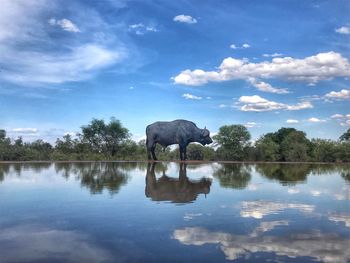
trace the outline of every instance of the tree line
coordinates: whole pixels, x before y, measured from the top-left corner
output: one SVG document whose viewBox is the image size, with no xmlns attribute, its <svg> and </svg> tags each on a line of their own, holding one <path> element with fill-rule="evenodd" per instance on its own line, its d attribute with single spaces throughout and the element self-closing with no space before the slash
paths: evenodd
<svg viewBox="0 0 350 263">
<path fill-rule="evenodd" d="M 188 160 L 227 161 L 259 161 L 282 162 L 350 162 L 350 128 L 338 140 L 320 139 L 307 139 L 305 132 L 292 128 L 281 128 L 276 132 L 264 134 L 254 143 L 250 142 L 251 136 L 245 125 L 225 125 L 219 128 L 218 134 L 213 136 L 214 144 L 210 146 L 204 146 L 197 144 L 190 144 L 187 148 Z M 144 139 L 138 142 L 131 140 L 131 135 L 128 129 L 124 127 L 120 121 L 112 117 L 108 123 L 101 119 L 92 119 L 88 124 L 81 127 L 81 131 L 74 138 L 69 134 L 57 139 L 54 145 L 39 139 L 32 142 L 24 142 L 22 138 L 10 139 L 6 134 L 6 130 L 0 129 L 0 161 L 9 161 L 55 160 L 59 161 L 74 160 L 146 160 L 147 156 Z M 178 160 L 178 150 L 169 147 L 164 150 L 157 146 L 156 153 L 160 160 Z"/>
</svg>

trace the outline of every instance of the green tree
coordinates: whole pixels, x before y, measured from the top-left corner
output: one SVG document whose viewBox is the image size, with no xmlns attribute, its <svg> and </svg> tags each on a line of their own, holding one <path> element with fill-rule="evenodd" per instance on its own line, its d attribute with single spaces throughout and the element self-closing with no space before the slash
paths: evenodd
<svg viewBox="0 0 350 263">
<path fill-rule="evenodd" d="M 266 161 L 277 161 L 281 158 L 279 152 L 280 148 L 278 144 L 270 137 L 272 136 L 262 136 L 256 143 L 255 145 L 256 149 L 256 156 L 257 160 Z"/>
<path fill-rule="evenodd" d="M 306 138 L 306 134 L 304 132 L 300 131 L 293 131 L 289 133 L 288 133 L 283 140 L 280 145 L 281 155 L 284 161 L 308 161 L 309 159 L 310 145 L 310 141 Z"/>
<path fill-rule="evenodd" d="M 130 137 L 129 133 L 127 128 L 123 127 L 120 121 L 112 117 L 109 123 L 105 124 L 104 120 L 94 119 L 87 125 L 81 127 L 82 132 L 81 136 L 83 142 L 88 142 L 94 152 L 101 153 L 105 153 L 109 154 L 113 157 L 117 152 L 119 147 L 122 142 Z"/>
<path fill-rule="evenodd" d="M 243 160 L 245 156 L 245 147 L 249 146 L 249 141 L 251 137 L 250 133 L 245 126 L 241 125 L 227 125 L 220 127 L 218 134 L 213 137 L 213 138 L 220 146 L 217 151 L 218 157 L 225 160 Z"/>
<path fill-rule="evenodd" d="M 337 152 L 339 152 L 339 143 L 335 142 L 331 140 L 319 139 L 312 139 L 311 143 L 312 147 L 312 153 L 311 153 L 313 161 L 322 162 L 333 162 L 337 160 Z"/>
<path fill-rule="evenodd" d="M 345 133 L 341 135 L 339 139 L 341 140 L 339 141 L 345 141 L 350 142 L 350 127 Z"/>
</svg>

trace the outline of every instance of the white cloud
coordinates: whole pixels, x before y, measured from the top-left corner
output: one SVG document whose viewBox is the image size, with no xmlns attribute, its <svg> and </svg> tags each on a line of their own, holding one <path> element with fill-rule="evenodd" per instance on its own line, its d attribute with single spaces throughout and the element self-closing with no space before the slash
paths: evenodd
<svg viewBox="0 0 350 263">
<path fill-rule="evenodd" d="M 53 26 L 57 25 L 61 27 L 63 30 L 71 32 L 80 32 L 80 30 L 74 23 L 67 19 L 56 20 L 55 18 L 52 18 L 48 20 L 49 24 Z"/>
<path fill-rule="evenodd" d="M 226 108 L 228 106 L 224 104 L 220 104 L 219 107 L 220 108 Z"/>
<path fill-rule="evenodd" d="M 241 111 L 250 111 L 261 112 L 265 111 L 282 110 L 299 110 L 313 108 L 312 104 L 308 101 L 304 101 L 294 105 L 290 105 L 267 100 L 257 95 L 252 95 L 254 96 L 241 96 L 239 99 L 239 104 L 244 104 L 240 107 Z"/>
<path fill-rule="evenodd" d="M 94 71 L 111 65 L 121 60 L 124 55 L 118 51 L 114 51 L 99 45 L 91 44 L 80 46 L 71 49 L 69 53 L 61 54 L 45 54 L 40 52 L 30 51 L 20 51 L 21 55 L 13 57 L 14 55 L 12 50 L 8 53 L 1 56 L 7 60 L 11 60 L 12 65 L 16 65 L 17 69 L 9 71 L 4 69 L 2 75 L 4 79 L 11 82 L 15 82 L 23 84 L 34 83 L 62 83 L 68 81 L 76 81 L 89 78 Z"/>
<path fill-rule="evenodd" d="M 118 39 L 115 33 L 96 11 L 81 3 L 73 6 L 68 1 L 66 5 L 60 5 L 58 1 L 41 0 L 29 1 L 1 0 L 0 19 L 0 59 L 2 66 L 0 80 L 26 86 L 63 83 L 69 81 L 78 81 L 90 78 L 103 68 L 112 66 L 122 61 L 128 53 L 122 42 Z M 49 20 L 50 25 L 59 26 L 64 30 L 72 32 L 81 32 L 81 38 L 76 38 L 72 33 L 63 37 L 52 34 L 52 28 L 47 23 L 47 16 L 52 17 L 56 14 L 65 12 L 66 8 L 75 13 L 74 19 L 85 29 L 83 31 L 67 19 L 58 20 L 54 18 Z"/>
<path fill-rule="evenodd" d="M 297 120 L 292 119 L 288 119 L 286 122 L 286 123 L 291 124 L 296 124 L 300 122 Z"/>
<path fill-rule="evenodd" d="M 245 44 L 240 45 L 242 46 L 238 46 L 235 44 L 231 44 L 230 47 L 232 49 L 245 49 L 250 48 L 250 45 L 245 43 Z"/>
<path fill-rule="evenodd" d="M 335 28 L 335 32 L 339 33 L 340 34 L 346 34 L 346 35 L 350 34 L 350 27 L 344 26 L 341 27 L 336 29 Z"/>
<path fill-rule="evenodd" d="M 247 122 L 247 123 L 243 125 L 247 128 L 252 128 L 257 126 L 259 124 L 255 122 Z"/>
<path fill-rule="evenodd" d="M 182 14 L 183 15 L 178 15 L 173 18 L 173 21 L 182 23 L 193 24 L 197 23 L 197 20 L 191 16 Z"/>
<path fill-rule="evenodd" d="M 193 95 L 188 93 L 186 93 L 181 96 L 184 97 L 186 99 L 197 100 L 201 100 L 202 98 L 203 97 Z"/>
<path fill-rule="evenodd" d="M 137 23 L 139 24 L 135 24 L 129 25 L 129 31 L 131 31 L 138 35 L 143 35 L 148 32 L 158 32 L 159 30 L 154 26 L 149 25 L 147 26 L 142 23 Z"/>
<path fill-rule="evenodd" d="M 350 126 L 350 114 L 343 115 L 341 114 L 335 114 L 330 117 L 333 119 L 334 119 L 339 122 L 340 125 L 345 127 L 346 126 Z"/>
<path fill-rule="evenodd" d="M 331 91 L 331 92 L 326 94 L 325 97 L 326 99 L 343 100 L 350 100 L 350 89 L 342 89 L 342 90 L 337 92 L 335 91 Z"/>
<path fill-rule="evenodd" d="M 273 87 L 269 84 L 265 82 L 261 81 L 256 80 L 258 79 L 253 78 L 249 78 L 248 81 L 248 82 L 259 90 L 265 92 L 280 94 L 285 94 L 290 93 L 287 89 L 281 88 L 277 88 Z"/>
<path fill-rule="evenodd" d="M 333 119 L 337 119 L 342 118 L 345 116 L 341 114 L 335 114 L 330 117 Z"/>
<path fill-rule="evenodd" d="M 12 132 L 19 133 L 37 133 L 38 131 L 38 129 L 36 128 L 16 128 L 12 129 Z"/>
<path fill-rule="evenodd" d="M 266 53 L 261 56 L 266 57 L 279 57 L 283 55 L 282 53 L 276 53 L 268 54 Z"/>
<path fill-rule="evenodd" d="M 217 71 L 205 71 L 200 69 L 190 70 L 185 70 L 173 78 L 174 82 L 178 84 L 197 86 L 205 84 L 209 82 L 219 82 L 238 79 L 247 79 L 251 78 L 266 79 L 279 79 L 291 81 L 303 81 L 309 83 L 316 83 L 322 80 L 332 79 L 336 77 L 350 77 L 350 65 L 347 59 L 338 53 L 331 51 L 327 53 L 320 53 L 316 55 L 300 59 L 289 57 L 277 58 L 273 58 L 271 62 L 266 61 L 258 63 L 249 62 L 247 59 L 237 59 L 230 57 L 224 59 Z"/>
<path fill-rule="evenodd" d="M 316 123 L 325 122 L 327 121 L 325 120 L 320 119 L 313 117 L 312 117 L 308 119 L 308 122 Z"/>
</svg>

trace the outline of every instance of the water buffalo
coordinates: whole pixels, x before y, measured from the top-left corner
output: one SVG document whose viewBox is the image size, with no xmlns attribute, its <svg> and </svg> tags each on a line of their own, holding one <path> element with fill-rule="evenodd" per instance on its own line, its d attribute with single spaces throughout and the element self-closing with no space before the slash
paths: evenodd
<svg viewBox="0 0 350 263">
<path fill-rule="evenodd" d="M 186 171 L 186 164 L 182 163 L 180 165 L 179 173 L 179 177 L 177 178 L 168 177 L 163 170 L 162 176 L 158 179 L 156 178 L 155 171 L 155 167 L 156 163 L 149 163 L 147 169 L 146 180 L 145 195 L 150 198 L 154 201 L 170 201 L 174 203 L 185 203 L 192 202 L 196 199 L 199 194 L 208 194 L 210 191 L 211 183 L 211 179 L 207 178 L 203 178 L 198 180 L 188 179 Z"/>
<path fill-rule="evenodd" d="M 156 122 L 147 126 L 146 131 L 146 145 L 147 149 L 148 159 L 151 160 L 151 155 L 152 153 L 153 160 L 157 160 L 155 153 L 156 142 L 165 148 L 170 145 L 177 144 L 179 145 L 180 159 L 185 160 L 187 159 L 186 150 L 187 145 L 192 142 L 197 142 L 203 145 L 209 144 L 213 142 L 210 136 L 210 132 L 206 128 L 202 129 L 198 128 L 195 123 L 185 120 L 176 120 L 168 122 L 162 121 Z"/>
</svg>

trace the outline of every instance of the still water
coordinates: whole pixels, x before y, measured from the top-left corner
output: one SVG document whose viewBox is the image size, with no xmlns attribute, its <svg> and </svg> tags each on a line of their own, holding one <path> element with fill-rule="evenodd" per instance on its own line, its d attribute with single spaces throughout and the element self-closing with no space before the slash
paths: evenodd
<svg viewBox="0 0 350 263">
<path fill-rule="evenodd" d="M 197 164 L 159 163 L 152 165 L 145 163 L 84 163 L 0 164 L 0 262 L 202 262 L 350 262 L 350 165 L 270 164 Z"/>
</svg>

